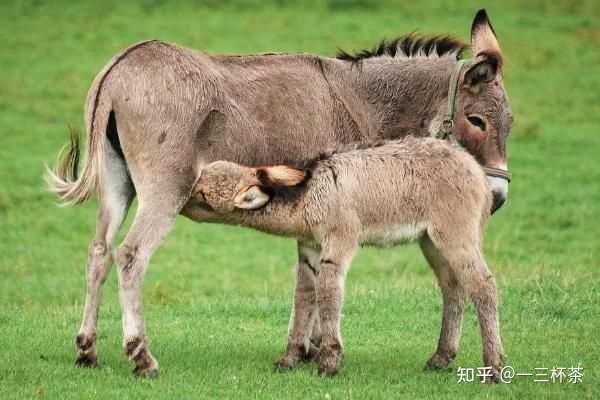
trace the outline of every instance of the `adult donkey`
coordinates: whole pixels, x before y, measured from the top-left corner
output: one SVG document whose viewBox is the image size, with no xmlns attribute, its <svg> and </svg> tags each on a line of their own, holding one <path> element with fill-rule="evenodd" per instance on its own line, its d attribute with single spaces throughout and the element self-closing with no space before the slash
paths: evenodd
<svg viewBox="0 0 600 400">
<path fill-rule="evenodd" d="M 212 56 L 159 41 L 147 41 L 133 45 L 113 58 L 97 76 L 88 94 L 85 115 L 88 137 L 85 167 L 78 178 L 78 141 L 76 137 L 54 171 L 48 174 L 51 189 L 67 204 L 81 203 L 98 191 L 100 200 L 96 235 L 90 246 L 87 275 L 87 293 L 82 324 L 76 339 L 78 366 L 96 366 L 96 336 L 101 287 L 111 267 L 113 243 L 134 196 L 138 194 L 138 210 L 128 234 L 116 252 L 125 352 L 136 363 L 135 373 L 149 377 L 158 374 L 158 364 L 150 353 L 144 327 L 141 293 L 143 278 L 150 258 L 180 213 L 201 222 L 216 219 L 210 208 L 185 208 L 202 167 L 215 160 L 227 160 L 246 165 L 290 164 L 316 156 L 321 150 L 348 142 L 400 137 L 409 134 L 424 136 L 441 134 L 453 136 L 486 167 L 494 168 L 488 173 L 497 209 L 506 198 L 508 181 L 501 179 L 506 169 L 505 145 L 512 118 L 502 79 L 503 55 L 484 9 L 476 14 L 471 33 L 472 60 L 458 62 L 467 45 L 450 37 L 427 38 L 408 36 L 354 56 L 344 53 L 335 58 L 298 54 L 275 54 L 236 56 Z M 314 280 L 303 249 L 299 245 L 295 301 L 291 320 L 287 355 L 305 345 L 315 326 L 310 304 L 315 295 Z M 442 329 L 438 348 L 428 364 L 433 367 L 445 366 L 456 354 L 463 311 L 463 290 L 451 279 L 440 279 L 444 302 Z"/>
</svg>

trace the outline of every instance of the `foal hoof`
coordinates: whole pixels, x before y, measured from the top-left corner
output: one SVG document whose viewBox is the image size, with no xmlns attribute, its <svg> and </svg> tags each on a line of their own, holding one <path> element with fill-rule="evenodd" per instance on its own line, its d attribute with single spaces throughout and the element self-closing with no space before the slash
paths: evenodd
<svg viewBox="0 0 600 400">
<path fill-rule="evenodd" d="M 338 374 L 338 369 L 334 367 L 327 367 L 319 366 L 318 373 L 319 377 L 333 377 Z"/>
<path fill-rule="evenodd" d="M 275 362 L 275 371 L 287 371 L 296 367 L 301 362 L 307 363 L 318 359 L 319 352 L 319 348 L 312 343 L 311 342 L 307 350 L 305 345 L 288 345 L 288 349 L 284 355 L 279 360 Z"/>
<path fill-rule="evenodd" d="M 79 356 L 78 357 L 75 362 L 75 366 L 78 368 L 94 368 L 98 366 L 97 358 L 98 357 L 84 354 Z"/>
<path fill-rule="evenodd" d="M 155 379 L 159 377 L 159 370 L 157 367 L 149 368 L 144 368 L 136 367 L 133 371 L 134 376 L 135 376 L 139 378 L 150 379 Z"/>
<path fill-rule="evenodd" d="M 319 354 L 319 347 L 318 347 L 311 342 L 308 351 L 303 352 L 302 354 L 301 361 L 305 363 L 316 361 L 318 362 Z"/>
<path fill-rule="evenodd" d="M 491 375 L 482 379 L 482 383 L 489 384 L 496 384 L 500 383 L 500 370 L 493 368 L 492 367 Z"/>
<path fill-rule="evenodd" d="M 322 347 L 319 353 L 318 358 L 318 362 L 319 366 L 318 371 L 318 375 L 322 377 L 332 377 L 337 374 L 342 362 L 343 358 L 343 352 L 341 347 L 337 344 L 329 347 Z"/>
</svg>

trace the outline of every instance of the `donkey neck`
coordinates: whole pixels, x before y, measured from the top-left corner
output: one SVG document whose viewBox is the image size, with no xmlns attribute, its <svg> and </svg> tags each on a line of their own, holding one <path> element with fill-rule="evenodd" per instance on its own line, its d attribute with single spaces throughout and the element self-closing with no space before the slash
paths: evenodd
<svg viewBox="0 0 600 400">
<path fill-rule="evenodd" d="M 447 102 L 449 80 L 457 61 L 450 57 L 426 57 L 404 58 L 378 57 L 363 60 L 360 65 L 353 65 L 348 62 L 340 62 L 343 70 L 338 88 L 342 96 L 353 97 L 370 111 L 365 119 L 367 120 L 369 136 L 388 139 L 402 137 L 407 135 L 426 136 L 430 135 L 431 124 L 440 114 Z"/>
</svg>

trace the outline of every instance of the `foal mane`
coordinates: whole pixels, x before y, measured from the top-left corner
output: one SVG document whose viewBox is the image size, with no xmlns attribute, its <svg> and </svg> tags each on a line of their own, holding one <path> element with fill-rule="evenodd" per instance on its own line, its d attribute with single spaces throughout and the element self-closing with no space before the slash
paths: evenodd
<svg viewBox="0 0 600 400">
<path fill-rule="evenodd" d="M 324 150 L 314 157 L 298 161 L 292 164 L 293 167 L 304 170 L 310 179 L 311 172 L 317 167 L 319 163 L 327 160 L 337 155 L 357 150 L 362 150 L 379 147 L 387 144 L 393 140 L 379 139 L 374 139 L 366 142 L 355 142 L 343 144 Z M 404 139 L 395 139 L 399 141 Z"/>
<path fill-rule="evenodd" d="M 387 56 L 394 58 L 407 58 L 428 57 L 426 58 L 455 57 L 458 61 L 469 45 L 458 38 L 452 36 L 446 35 L 426 36 L 415 33 L 411 33 L 389 41 L 384 39 L 377 45 L 371 49 L 366 49 L 353 53 L 349 53 L 340 49 L 335 58 L 357 64 L 366 59 Z"/>
</svg>

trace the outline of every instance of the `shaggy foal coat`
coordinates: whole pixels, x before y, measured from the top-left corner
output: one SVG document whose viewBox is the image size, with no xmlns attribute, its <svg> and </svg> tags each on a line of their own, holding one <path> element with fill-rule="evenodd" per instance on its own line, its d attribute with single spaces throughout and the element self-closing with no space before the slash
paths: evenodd
<svg viewBox="0 0 600 400">
<path fill-rule="evenodd" d="M 485 175 L 481 167 L 471 155 L 450 143 L 430 138 L 418 139 L 410 138 L 386 142 L 377 146 L 334 153 L 313 161 L 306 170 L 283 166 L 253 168 L 226 161 L 217 161 L 203 168 L 197 181 L 193 195 L 184 212 L 193 219 L 198 212 L 204 221 L 208 212 L 212 216 L 211 220 L 250 227 L 269 233 L 297 238 L 300 244 L 303 263 L 308 267 L 303 269 L 316 288 L 316 292 L 298 290 L 295 297 L 295 309 L 303 312 L 292 316 L 287 353 L 276 363 L 279 368 L 293 368 L 303 357 L 318 354 L 319 373 L 330 376 L 337 372 L 342 358 L 342 339 L 340 333 L 340 319 L 346 272 L 359 245 L 389 246 L 417 240 L 437 277 L 444 297 L 454 299 L 444 302 L 443 327 L 438 350 L 427 364 L 432 368 L 444 367 L 455 357 L 458 347 L 465 297 L 469 294 L 477 309 L 483 342 L 483 357 L 485 366 L 490 367 L 490 380 L 497 380 L 503 361 L 496 307 L 496 289 L 494 279 L 484 259 L 482 251 L 484 227 L 490 213 L 492 198 Z M 310 333 L 319 321 L 321 334 L 320 343 L 310 343 Z"/>
</svg>

